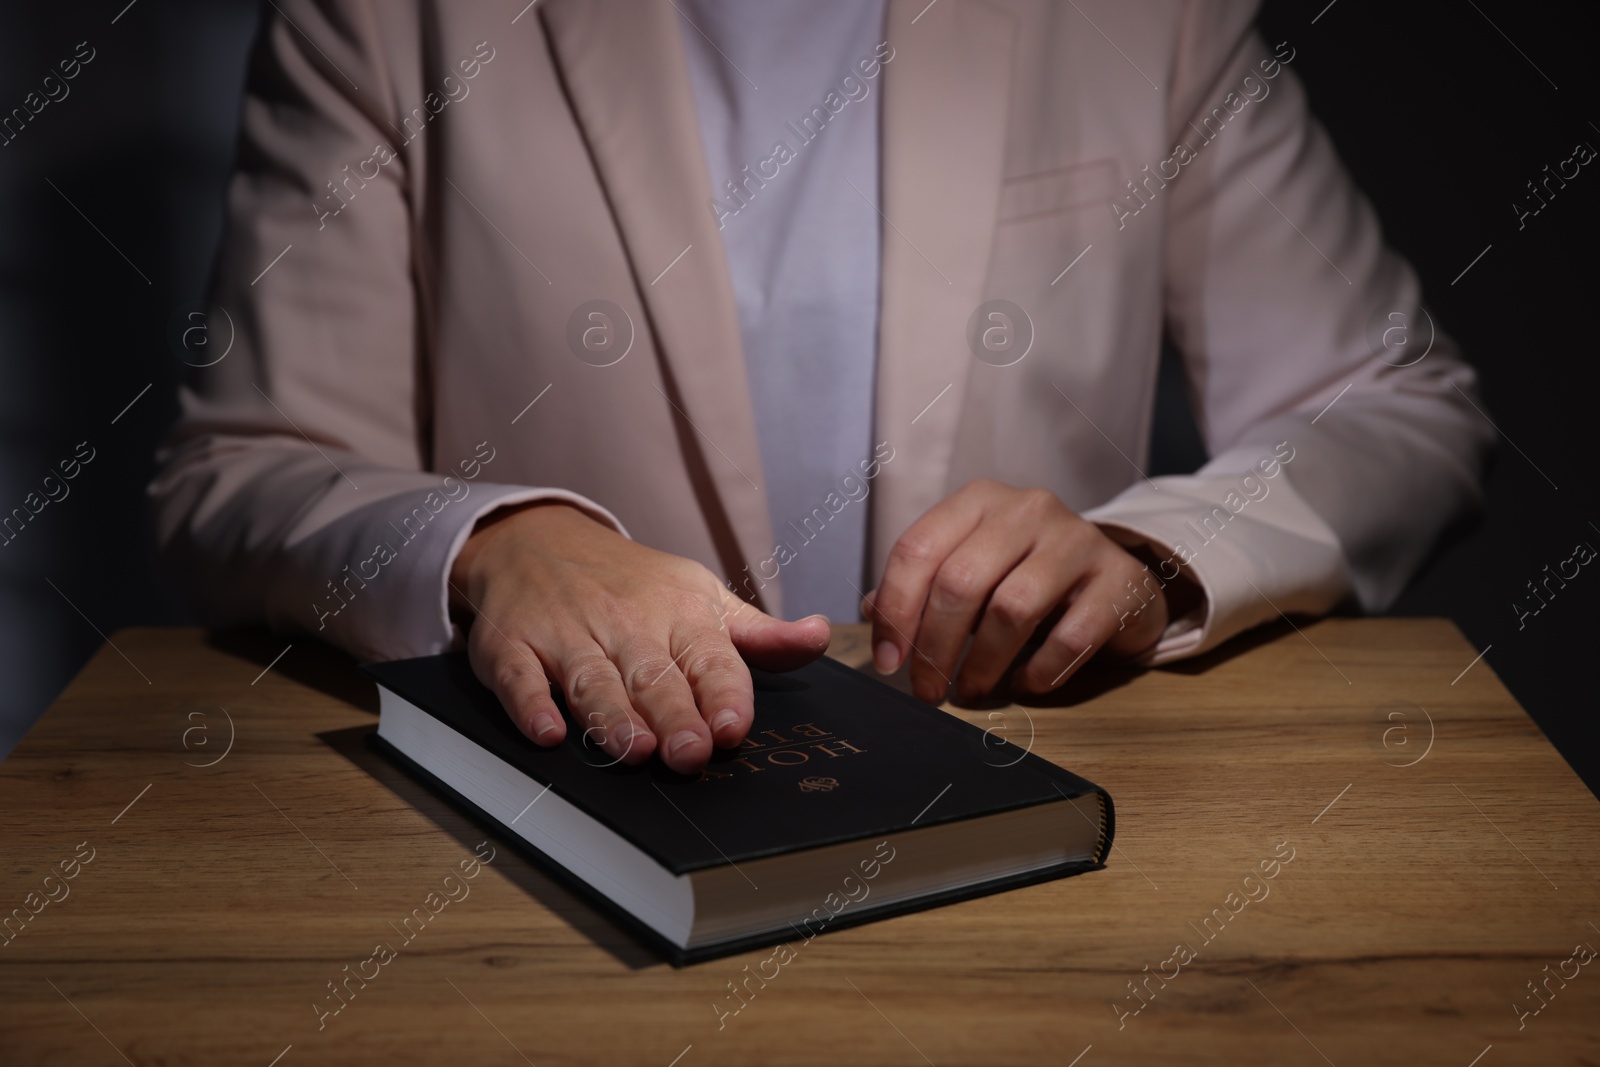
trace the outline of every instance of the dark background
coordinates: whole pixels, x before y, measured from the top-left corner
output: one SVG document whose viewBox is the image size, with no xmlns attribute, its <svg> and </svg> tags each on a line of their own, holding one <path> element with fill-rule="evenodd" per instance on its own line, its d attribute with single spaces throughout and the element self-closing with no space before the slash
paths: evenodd
<svg viewBox="0 0 1600 1067">
<path fill-rule="evenodd" d="M 1569 157 L 1579 140 L 1600 148 L 1592 34 L 1573 5 L 1509 3 L 1394 4 L 1371 0 L 1267 0 L 1260 21 L 1268 42 L 1289 41 L 1314 107 L 1385 224 L 1387 237 L 1420 271 L 1429 308 L 1480 370 L 1487 412 L 1505 436 L 1489 476 L 1487 515 L 1452 534 L 1392 612 L 1454 619 L 1592 789 L 1600 791 L 1594 674 L 1600 577 L 1586 569 L 1520 630 L 1511 604 L 1582 540 L 1600 547 L 1593 458 L 1578 446 L 1593 403 L 1585 370 L 1597 354 L 1590 321 L 1598 277 L 1592 247 L 1600 201 L 1600 161 L 1585 168 L 1519 231 L 1512 204 L 1542 169 Z M 175 413 L 174 389 L 182 365 L 169 339 L 174 319 L 199 306 L 221 223 L 221 200 L 256 9 L 254 0 L 115 0 L 12 7 L 0 14 L 0 114 L 6 114 L 85 39 L 97 55 L 0 155 L 0 513 L 9 511 L 86 438 L 96 452 L 63 501 L 48 505 L 0 555 L 0 755 L 6 753 L 103 638 L 120 626 L 184 621 L 150 574 L 142 498 L 156 441 Z M 1190 470 L 1203 460 L 1176 379 L 1164 380 L 1153 462 L 1155 473 Z"/>
</svg>

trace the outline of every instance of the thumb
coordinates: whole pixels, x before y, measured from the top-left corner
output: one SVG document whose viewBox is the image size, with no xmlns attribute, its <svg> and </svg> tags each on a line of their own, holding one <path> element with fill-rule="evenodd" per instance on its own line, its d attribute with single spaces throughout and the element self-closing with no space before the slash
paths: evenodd
<svg viewBox="0 0 1600 1067">
<path fill-rule="evenodd" d="M 764 670 L 775 671 L 793 670 L 820 657 L 826 650 L 831 638 L 830 624 L 825 616 L 815 615 L 792 622 L 777 619 L 734 597 L 726 596 L 724 602 L 725 620 L 733 645 L 750 664 Z"/>
</svg>

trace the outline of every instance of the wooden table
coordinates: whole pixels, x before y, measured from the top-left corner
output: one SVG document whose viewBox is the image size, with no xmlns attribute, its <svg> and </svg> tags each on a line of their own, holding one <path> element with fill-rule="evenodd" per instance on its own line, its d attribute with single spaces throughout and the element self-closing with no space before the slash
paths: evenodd
<svg viewBox="0 0 1600 1067">
<path fill-rule="evenodd" d="M 719 1030 L 713 1008 L 767 951 L 676 970 L 655 961 L 584 904 L 371 753 L 361 741 L 375 726 L 376 692 L 335 652 L 266 635 L 134 628 L 115 635 L 0 769 L 5 844 L 0 906 L 11 918 L 0 946 L 0 1062 L 8 1064 L 651 1064 L 1246 1064 L 1550 1064 L 1600 1061 L 1600 968 L 1577 962 L 1574 946 L 1600 946 L 1600 807 L 1454 627 L 1440 620 L 1337 620 L 1261 631 L 1202 661 L 1162 671 L 1088 670 L 1049 705 L 958 712 L 1109 788 L 1118 806 L 1117 844 L 1106 870 L 826 935 L 809 944 Z M 318 1021 L 331 981 L 345 977 L 487 837 L 493 861 L 334 1016 Z M 855 665 L 867 660 L 863 633 L 842 627 L 832 653 Z"/>
</svg>

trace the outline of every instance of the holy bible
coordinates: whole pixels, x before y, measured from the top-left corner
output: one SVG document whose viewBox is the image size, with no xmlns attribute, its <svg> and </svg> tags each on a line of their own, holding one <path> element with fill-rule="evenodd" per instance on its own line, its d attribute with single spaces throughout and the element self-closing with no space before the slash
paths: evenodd
<svg viewBox="0 0 1600 1067">
<path fill-rule="evenodd" d="M 500 833 L 552 877 L 572 888 L 675 966 L 1102 867 L 1114 831 L 1112 801 L 1104 790 L 1007 741 L 827 658 L 782 675 L 753 670 L 756 717 L 742 746 L 718 751 L 700 776 L 678 775 L 655 758 L 634 767 L 618 762 L 569 715 L 566 741 L 545 750 L 515 729 L 494 695 L 477 681 L 463 653 L 367 665 L 364 669 L 380 685 L 380 726 L 372 738 L 376 747 L 426 784 Z"/>
</svg>

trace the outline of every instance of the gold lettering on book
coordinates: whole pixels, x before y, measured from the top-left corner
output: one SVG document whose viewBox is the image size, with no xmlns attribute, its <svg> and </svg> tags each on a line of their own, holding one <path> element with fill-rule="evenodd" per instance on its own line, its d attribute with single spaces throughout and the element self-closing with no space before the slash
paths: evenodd
<svg viewBox="0 0 1600 1067">
<path fill-rule="evenodd" d="M 852 754 L 864 754 L 866 750 L 813 723 L 804 723 L 782 728 L 756 731 L 739 743 L 737 758 L 712 764 L 702 772 L 697 781 L 728 778 L 743 773 L 762 773 L 772 768 L 800 766 L 825 757 L 827 761 Z"/>
</svg>

